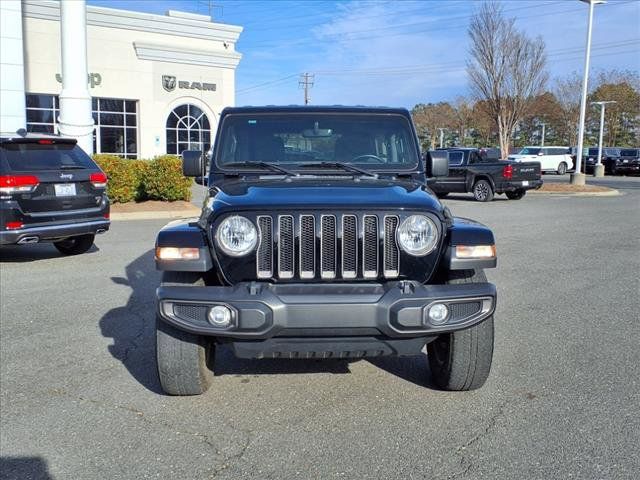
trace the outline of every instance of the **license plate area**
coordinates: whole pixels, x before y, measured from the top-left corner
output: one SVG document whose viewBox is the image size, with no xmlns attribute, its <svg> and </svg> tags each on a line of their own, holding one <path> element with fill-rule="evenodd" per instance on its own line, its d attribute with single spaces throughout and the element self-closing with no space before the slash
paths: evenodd
<svg viewBox="0 0 640 480">
<path fill-rule="evenodd" d="M 67 183 L 65 184 L 54 184 L 55 195 L 61 197 L 76 196 L 76 187 L 75 183 Z"/>
<path fill-rule="evenodd" d="M 529 181 L 522 181 L 522 186 L 529 186 Z"/>
</svg>

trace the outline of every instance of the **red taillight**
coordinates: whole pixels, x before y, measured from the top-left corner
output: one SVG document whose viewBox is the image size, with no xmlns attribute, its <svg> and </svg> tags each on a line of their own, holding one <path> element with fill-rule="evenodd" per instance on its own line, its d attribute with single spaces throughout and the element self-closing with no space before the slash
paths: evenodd
<svg viewBox="0 0 640 480">
<path fill-rule="evenodd" d="M 106 219 L 110 219 L 110 213 L 108 212 L 104 214 L 103 213 L 103 217 Z"/>
<path fill-rule="evenodd" d="M 46 139 L 41 139 L 36 143 L 43 145 L 50 145 L 54 144 L 54 140 Z"/>
<path fill-rule="evenodd" d="M 31 175 L 9 175 L 5 176 L 0 176 L 0 193 L 8 193 L 31 192 L 39 183 L 38 177 Z"/>
<path fill-rule="evenodd" d="M 12 230 L 19 229 L 23 227 L 23 223 L 19 221 L 13 221 L 9 222 L 6 222 L 5 227 L 7 228 L 5 229 Z"/>
<path fill-rule="evenodd" d="M 99 172 L 97 173 L 91 173 L 89 179 L 95 188 L 102 188 L 106 187 L 107 181 L 107 176 L 103 172 Z"/>
<path fill-rule="evenodd" d="M 503 172 L 502 174 L 503 178 L 511 180 L 513 176 L 513 169 L 512 165 L 508 165 L 503 168 Z"/>
</svg>

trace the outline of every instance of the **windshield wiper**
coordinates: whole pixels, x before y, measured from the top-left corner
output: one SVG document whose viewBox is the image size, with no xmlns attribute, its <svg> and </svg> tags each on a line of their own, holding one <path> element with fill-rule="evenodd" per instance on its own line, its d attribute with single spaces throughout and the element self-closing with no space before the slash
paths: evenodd
<svg viewBox="0 0 640 480">
<path fill-rule="evenodd" d="M 319 167 L 324 168 L 341 168 L 344 170 L 352 172 L 357 173 L 375 178 L 378 178 L 378 174 L 369 171 L 344 162 L 328 162 L 324 161 L 324 162 L 311 163 L 307 163 L 300 166 L 307 168 Z"/>
<path fill-rule="evenodd" d="M 62 165 L 58 167 L 60 168 L 59 169 L 65 170 L 78 169 L 84 169 L 88 168 L 83 166 L 77 165 Z"/>
<path fill-rule="evenodd" d="M 287 175 L 295 176 L 299 176 L 299 173 L 295 172 L 271 163 L 266 162 L 250 161 L 239 162 L 227 163 L 222 166 L 225 167 L 243 166 L 248 167 L 257 167 L 266 168 L 276 172 L 283 173 Z"/>
</svg>

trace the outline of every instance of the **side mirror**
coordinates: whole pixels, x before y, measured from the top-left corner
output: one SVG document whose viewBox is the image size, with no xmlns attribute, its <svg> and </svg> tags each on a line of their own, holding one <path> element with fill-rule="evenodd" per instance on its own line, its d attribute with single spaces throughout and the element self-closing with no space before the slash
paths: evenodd
<svg viewBox="0 0 640 480">
<path fill-rule="evenodd" d="M 183 175 L 187 177 L 194 177 L 201 176 L 203 173 L 204 164 L 203 159 L 203 152 L 196 150 L 186 150 L 182 152 L 183 170 Z"/>
<path fill-rule="evenodd" d="M 427 177 L 447 177 L 449 174 L 449 152 L 442 150 L 436 150 L 434 151 L 429 151 L 426 156 L 427 172 Z"/>
</svg>

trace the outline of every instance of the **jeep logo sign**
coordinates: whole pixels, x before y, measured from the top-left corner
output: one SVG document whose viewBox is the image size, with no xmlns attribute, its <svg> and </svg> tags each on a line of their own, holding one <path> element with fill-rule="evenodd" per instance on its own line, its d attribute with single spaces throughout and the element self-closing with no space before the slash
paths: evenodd
<svg viewBox="0 0 640 480">
<path fill-rule="evenodd" d="M 216 91 L 216 83 L 194 82 L 179 80 L 178 82 L 175 76 L 167 75 L 162 75 L 162 85 L 164 89 L 168 92 L 175 90 L 176 86 L 180 89 L 185 89 L 205 91 Z"/>
</svg>

